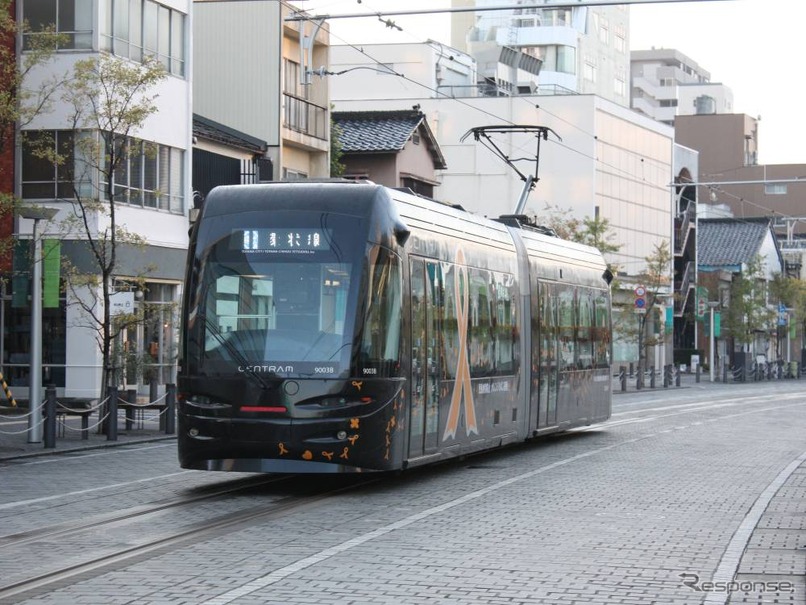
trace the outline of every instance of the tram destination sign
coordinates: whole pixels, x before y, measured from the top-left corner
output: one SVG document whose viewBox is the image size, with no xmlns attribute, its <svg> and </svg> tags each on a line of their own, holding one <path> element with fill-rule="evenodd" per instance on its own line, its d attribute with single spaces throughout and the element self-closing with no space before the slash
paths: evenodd
<svg viewBox="0 0 806 605">
<path fill-rule="evenodd" d="M 238 229 L 232 232 L 231 247 L 247 253 L 300 252 L 306 253 L 330 250 L 329 238 L 329 230 L 310 228 L 300 229 Z"/>
</svg>

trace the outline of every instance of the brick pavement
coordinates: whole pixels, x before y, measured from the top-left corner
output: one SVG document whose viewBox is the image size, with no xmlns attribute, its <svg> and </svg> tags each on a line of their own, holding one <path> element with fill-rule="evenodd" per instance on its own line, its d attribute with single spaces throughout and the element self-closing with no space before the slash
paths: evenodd
<svg viewBox="0 0 806 605">
<path fill-rule="evenodd" d="M 774 486 L 767 501 L 761 501 L 757 517 L 744 538 L 738 530 L 730 546 L 742 548 L 735 555 L 734 575 L 722 580 L 735 583 L 732 592 L 704 584 L 709 578 L 688 579 L 692 585 L 703 590 L 703 602 L 726 604 L 806 603 L 806 462 L 801 460 Z M 455 568 L 456 577 L 448 578 L 450 588 L 446 587 L 445 602 L 475 603 L 512 602 L 512 598 L 522 593 L 518 587 L 525 569 L 516 563 L 519 552 L 528 553 L 531 546 L 514 539 L 507 553 L 475 553 L 467 547 L 468 568 Z M 42 443 L 29 444 L 24 433 L 4 431 L 9 422 L 24 430 L 25 422 L 14 418 L 13 410 L 0 407 L 0 477 L 2 460 L 69 452 L 90 448 L 110 447 L 147 441 L 171 439 L 153 425 L 120 432 L 118 441 L 111 441 L 93 430 L 85 442 L 77 431 L 66 430 L 64 437 L 58 438 L 54 449 L 45 449 Z M 603 532 L 580 547 L 598 553 L 603 560 L 621 554 L 624 566 L 639 566 L 649 557 L 669 557 L 667 570 L 683 570 L 666 544 L 655 544 L 647 537 L 636 533 L 634 552 L 610 553 L 607 537 L 607 515 L 620 515 L 620 511 L 610 511 L 604 500 L 600 506 Z M 647 603 L 646 587 L 656 584 L 661 587 L 668 578 L 642 577 L 642 589 L 610 585 L 608 566 L 603 565 L 595 587 L 580 590 L 577 598 L 597 603 L 597 591 L 619 591 L 619 603 Z M 400 585 L 378 586 L 378 598 L 372 602 L 399 603 L 407 597 L 427 601 L 433 594 L 418 594 L 416 585 L 407 585 L 407 571 L 402 568 Z M 704 526 L 698 529 L 686 509 L 686 494 L 679 494 L 677 505 L 681 517 L 667 520 L 658 515 L 657 524 L 671 528 L 682 527 L 681 531 L 714 531 Z M 580 569 L 576 561 L 547 559 L 542 561 L 544 569 L 566 574 L 572 586 L 575 574 L 590 579 L 591 568 Z M 344 602 L 349 602 L 351 580 L 341 568 L 334 577 L 320 576 L 321 583 L 335 598 L 342 585 Z M 655 390 L 668 392 L 668 397 L 692 388 L 721 389 L 727 385 L 711 383 L 704 376 L 698 384 L 693 375 L 683 377 L 681 387 Z M 462 574 L 487 576 L 486 586 L 500 586 L 495 592 L 474 590 L 472 583 L 462 592 Z M 731 553 L 704 552 L 698 569 L 688 553 L 679 554 L 692 572 L 708 568 L 707 557 L 730 559 Z M 395 559 L 409 547 L 420 560 L 445 553 L 424 551 L 409 544 L 400 544 Z M 198 596 L 220 593 L 223 586 L 207 587 L 200 581 L 195 588 Z M 574 602 L 574 596 L 565 589 L 556 592 L 557 602 Z M 560 507 L 574 507 L 574 493 L 568 492 L 565 501 L 555 503 Z M 557 533 L 541 536 L 542 541 L 565 540 L 559 527 Z M 295 602 L 294 582 L 285 582 L 289 603 Z M 446 580 L 444 571 L 435 566 L 435 584 Z M 378 554 L 357 552 L 353 556 L 366 556 L 378 564 Z M 188 586 L 177 588 L 177 598 L 189 596 Z M 512 536 L 524 535 L 525 527 L 512 526 Z M 286 550 L 283 557 L 304 558 L 304 550 L 295 555 Z M 482 509 L 476 522 L 482 534 L 484 513 Z M 714 543 L 726 544 L 725 536 L 714 534 Z M 427 565 L 418 565 L 417 574 L 428 574 Z M 614 402 L 617 407 L 620 399 L 614 384 Z M 554 587 L 546 586 L 540 591 L 548 595 Z M 298 538 L 303 528 L 290 529 Z M 438 538 L 425 536 L 423 544 Z M 312 588 L 308 580 L 300 580 L 308 588 Z M 524 503 L 530 497 L 524 492 Z M 548 602 L 536 598 L 533 602 Z"/>
</svg>

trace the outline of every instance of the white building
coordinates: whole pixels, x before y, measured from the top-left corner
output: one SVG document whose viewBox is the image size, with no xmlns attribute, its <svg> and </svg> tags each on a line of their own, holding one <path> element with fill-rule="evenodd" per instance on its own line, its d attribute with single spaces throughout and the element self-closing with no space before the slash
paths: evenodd
<svg viewBox="0 0 806 605">
<path fill-rule="evenodd" d="M 52 60 L 32 72 L 25 84 L 34 87 L 51 75 L 69 76 L 77 60 L 108 53 L 129 62 L 140 62 L 145 54 L 157 56 L 169 75 L 150 91 L 158 95 L 158 112 L 148 118 L 129 145 L 143 150 L 130 156 L 116 183 L 124 193 L 116 203 L 118 224 L 145 239 L 143 248 L 123 245 L 118 250 L 118 271 L 113 285 L 123 292 L 117 300 L 124 308 L 143 307 L 147 317 L 146 324 L 123 335 L 117 345 L 133 360 L 122 378 L 125 388 L 147 388 L 147 373 L 154 373 L 161 385 L 175 380 L 177 325 L 176 305 L 180 299 L 188 239 L 188 221 L 191 132 L 191 75 L 190 0 L 106 0 L 44 3 L 32 0 L 17 0 L 17 20 L 26 19 L 36 28 L 53 23 L 67 38 Z M 86 235 L 80 230 L 65 231 L 63 219 L 73 212 L 73 184 L 80 188 L 91 182 L 97 188 L 100 172 L 87 175 L 75 140 L 80 136 L 95 136 L 99 133 L 73 131 L 69 121 L 70 111 L 56 95 L 51 108 L 23 127 L 29 135 L 47 134 L 67 159 L 61 166 L 41 162 L 24 146 L 17 152 L 16 191 L 28 205 L 42 205 L 59 210 L 54 220 L 37 226 L 46 238 L 61 241 L 61 255 L 79 270 L 97 273 L 87 250 Z M 85 287 L 76 293 L 64 288 L 56 306 L 43 309 L 43 382 L 55 384 L 60 397 L 97 397 L 101 389 L 101 354 L 96 341 L 98 334 L 76 303 L 76 297 L 89 299 L 98 294 Z M 28 282 L 14 279 L 11 294 L 3 298 L 2 352 L 5 372 L 19 398 L 27 396 L 30 310 L 26 295 Z M 19 219 L 17 228 L 21 238 L 31 237 L 33 220 Z M 96 234 L 110 224 L 104 212 L 92 217 Z M 134 286 L 134 279 L 142 275 L 145 281 Z M 24 40 L 19 40 L 17 48 L 24 48 Z"/>
<path fill-rule="evenodd" d="M 563 94 L 572 93 L 593 94 L 622 105 L 629 105 L 629 13 L 626 6 L 550 8 L 552 0 L 546 0 L 547 8 L 516 8 L 521 5 L 535 6 L 531 0 L 517 0 L 511 10 L 482 11 L 452 14 L 452 45 L 475 57 L 477 48 L 486 49 L 491 42 L 521 51 L 542 62 L 537 88 L 544 94 Z M 502 5 L 498 0 L 452 0 L 452 6 L 485 8 Z"/>
<path fill-rule="evenodd" d="M 710 73 L 684 54 L 674 49 L 652 49 L 631 52 L 631 104 L 634 109 L 656 120 L 672 125 L 676 115 L 726 114 L 733 113 L 733 95 L 731 89 L 720 83 L 712 83 Z"/>
</svg>

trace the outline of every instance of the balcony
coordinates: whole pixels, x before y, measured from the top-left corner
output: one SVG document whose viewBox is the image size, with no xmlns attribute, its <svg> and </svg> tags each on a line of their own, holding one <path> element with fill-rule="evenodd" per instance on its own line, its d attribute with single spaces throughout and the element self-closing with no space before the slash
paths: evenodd
<svg viewBox="0 0 806 605">
<path fill-rule="evenodd" d="M 329 117 L 327 109 L 291 95 L 284 94 L 284 127 L 290 130 L 325 142 L 329 140 Z"/>
</svg>

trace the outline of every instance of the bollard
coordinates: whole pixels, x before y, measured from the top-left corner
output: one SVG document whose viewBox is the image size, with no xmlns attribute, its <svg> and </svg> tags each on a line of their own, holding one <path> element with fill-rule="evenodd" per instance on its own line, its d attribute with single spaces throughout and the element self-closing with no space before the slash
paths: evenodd
<svg viewBox="0 0 806 605">
<path fill-rule="evenodd" d="M 678 368 L 674 368 L 675 374 L 675 386 L 680 388 L 681 384 L 681 373 L 679 369 Z"/>
<path fill-rule="evenodd" d="M 125 422 L 126 431 L 131 431 L 134 425 L 135 420 L 136 408 L 132 407 L 126 407 L 125 414 L 126 421 Z M 126 392 L 126 397 L 125 399 L 128 404 L 135 405 L 137 402 L 137 393 L 136 389 L 128 389 Z"/>
<path fill-rule="evenodd" d="M 644 380 L 643 373 L 643 368 L 640 362 L 637 366 L 636 375 L 636 389 L 639 390 L 643 389 L 644 384 L 643 381 Z"/>
<path fill-rule="evenodd" d="M 619 377 L 621 384 L 621 391 L 626 393 L 627 387 L 627 370 L 626 366 L 620 366 L 619 371 Z"/>
<path fill-rule="evenodd" d="M 650 388 L 651 388 L 655 389 L 656 385 L 655 367 L 654 365 L 650 367 Z"/>
<path fill-rule="evenodd" d="M 107 405 L 107 414 L 106 425 L 107 441 L 117 441 L 118 433 L 117 419 L 118 409 L 118 388 L 110 385 L 107 389 L 107 396 L 108 400 Z"/>
<path fill-rule="evenodd" d="M 166 384 L 166 408 L 164 416 L 165 420 L 165 434 L 175 434 L 176 410 L 176 384 Z"/>
<path fill-rule="evenodd" d="M 701 367 L 698 363 L 696 366 L 695 375 L 695 383 L 700 383 L 701 379 Z"/>
<path fill-rule="evenodd" d="M 158 380 L 156 376 L 151 376 L 149 383 L 149 404 L 153 404 L 157 402 L 159 398 L 158 389 Z M 160 414 L 159 419 L 159 430 L 165 430 L 165 416 Z"/>
<path fill-rule="evenodd" d="M 55 448 L 56 442 L 56 424 L 57 420 L 56 405 L 56 389 L 54 385 L 50 384 L 46 386 L 46 397 L 44 411 L 45 416 L 44 433 L 44 448 Z"/>
</svg>

